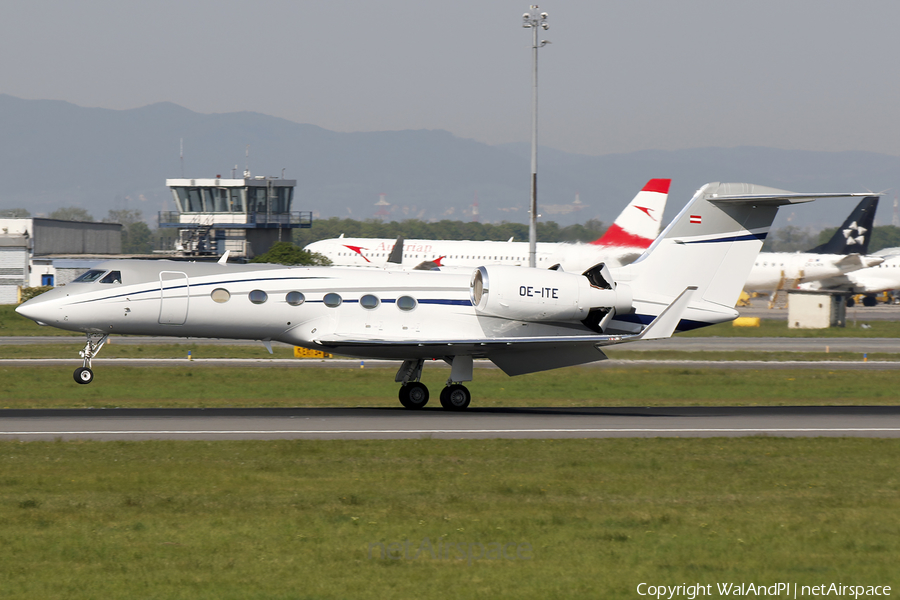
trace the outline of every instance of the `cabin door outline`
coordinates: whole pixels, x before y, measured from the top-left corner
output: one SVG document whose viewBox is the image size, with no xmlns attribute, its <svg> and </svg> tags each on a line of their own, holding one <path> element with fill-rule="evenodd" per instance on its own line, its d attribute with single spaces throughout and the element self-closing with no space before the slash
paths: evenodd
<svg viewBox="0 0 900 600">
<path fill-rule="evenodd" d="M 164 325 L 182 325 L 186 322 L 189 304 L 189 281 L 186 273 L 177 271 L 161 271 L 159 275 L 160 279 L 160 289 L 161 297 L 160 310 L 158 322 Z"/>
</svg>

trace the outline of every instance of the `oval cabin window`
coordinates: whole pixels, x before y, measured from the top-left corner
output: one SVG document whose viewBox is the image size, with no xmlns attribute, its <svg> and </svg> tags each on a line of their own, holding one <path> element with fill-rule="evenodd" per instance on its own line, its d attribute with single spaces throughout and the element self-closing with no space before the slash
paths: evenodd
<svg viewBox="0 0 900 600">
<path fill-rule="evenodd" d="M 294 306 L 299 306 L 305 302 L 305 296 L 301 292 L 295 291 L 291 291 L 286 296 L 286 301 L 289 305 Z"/>
<path fill-rule="evenodd" d="M 406 311 L 410 311 L 414 309 L 417 305 L 417 301 L 413 297 L 409 296 L 402 296 L 397 299 L 397 305 L 399 309 Z"/>
<path fill-rule="evenodd" d="M 377 307 L 380 303 L 379 299 L 376 296 L 369 294 L 360 297 L 360 305 L 367 309 L 373 309 Z"/>
</svg>

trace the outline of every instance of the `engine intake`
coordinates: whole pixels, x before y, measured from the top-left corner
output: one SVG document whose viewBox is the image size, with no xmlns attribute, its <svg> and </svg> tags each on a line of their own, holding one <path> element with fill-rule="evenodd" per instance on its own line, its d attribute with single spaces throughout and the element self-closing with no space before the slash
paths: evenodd
<svg viewBox="0 0 900 600">
<path fill-rule="evenodd" d="M 470 283 L 470 299 L 478 314 L 525 321 L 581 321 L 593 330 L 602 330 L 601 323 L 607 315 L 631 312 L 633 298 L 629 286 L 614 283 L 608 270 L 601 264 L 582 275 L 549 270 L 497 265 L 479 267 L 473 274 Z"/>
</svg>

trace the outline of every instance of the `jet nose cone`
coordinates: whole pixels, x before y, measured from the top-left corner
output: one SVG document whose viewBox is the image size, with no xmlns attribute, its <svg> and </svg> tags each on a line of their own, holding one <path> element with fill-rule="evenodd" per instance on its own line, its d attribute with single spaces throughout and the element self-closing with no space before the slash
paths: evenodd
<svg viewBox="0 0 900 600">
<path fill-rule="evenodd" d="M 37 298 L 34 298 L 16 307 L 15 311 L 19 314 L 35 321 L 39 324 L 44 325 L 46 320 L 46 314 L 48 311 L 45 303 Z"/>
</svg>

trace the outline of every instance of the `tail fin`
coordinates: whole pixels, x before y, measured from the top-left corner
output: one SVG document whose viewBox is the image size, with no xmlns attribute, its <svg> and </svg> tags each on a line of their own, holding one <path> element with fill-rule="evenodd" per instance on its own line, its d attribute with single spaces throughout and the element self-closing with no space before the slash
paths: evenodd
<svg viewBox="0 0 900 600">
<path fill-rule="evenodd" d="M 817 246 L 807 252 L 821 254 L 858 254 L 863 255 L 868 254 L 868 249 L 874 225 L 874 219 L 878 204 L 879 196 L 868 196 L 861 201 L 827 243 Z"/>
<path fill-rule="evenodd" d="M 630 285 L 635 299 L 636 314 L 646 319 L 657 315 L 689 286 L 697 286 L 688 312 L 694 312 L 692 318 L 707 324 L 733 319 L 736 314 L 733 308 L 780 205 L 805 202 L 824 197 L 862 197 L 869 193 L 843 194 L 798 194 L 752 184 L 715 182 L 704 185 L 644 254 L 634 263 L 620 270 L 616 279 Z"/>
<path fill-rule="evenodd" d="M 602 237 L 592 242 L 593 245 L 604 246 L 648 248 L 659 234 L 669 190 L 671 179 L 651 179 L 626 207 L 607 230 Z"/>
</svg>

